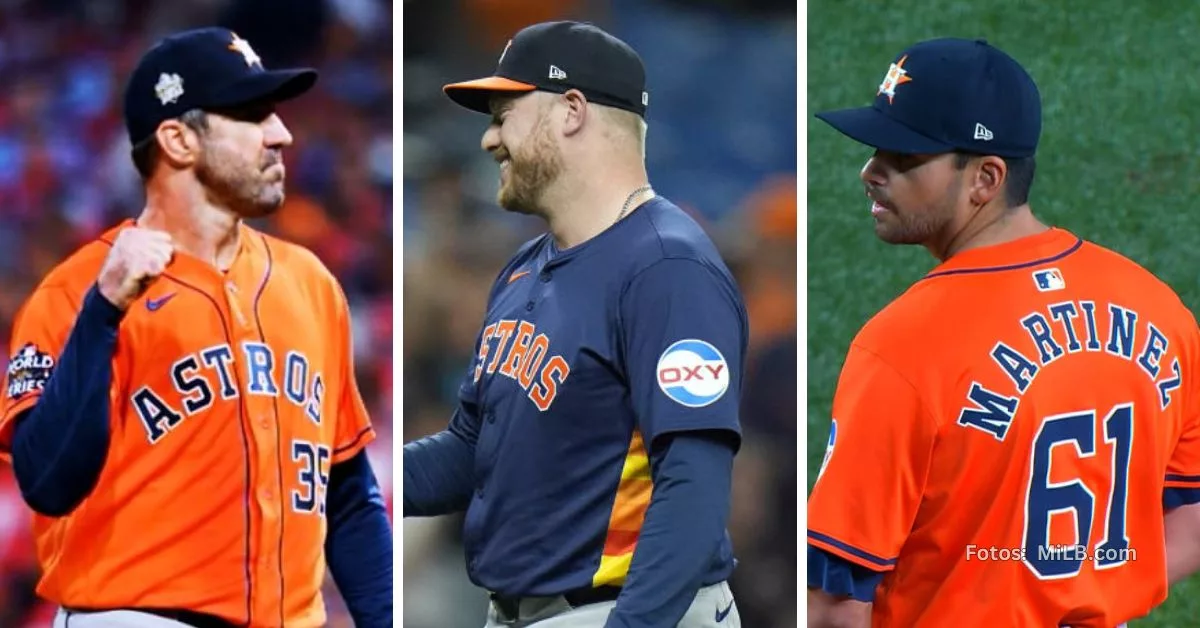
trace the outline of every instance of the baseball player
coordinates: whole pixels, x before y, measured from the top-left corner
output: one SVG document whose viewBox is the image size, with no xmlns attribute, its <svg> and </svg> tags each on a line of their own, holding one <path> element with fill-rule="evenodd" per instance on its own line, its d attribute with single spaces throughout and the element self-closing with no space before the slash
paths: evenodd
<svg viewBox="0 0 1200 628">
<path fill-rule="evenodd" d="M 877 235 L 887 243 L 923 245 L 938 259 L 937 266 L 865 324 L 851 343 L 836 390 L 826 457 L 808 503 L 809 626 L 1059 626 L 1108 628 L 1144 615 L 1166 598 L 1169 582 L 1192 568 L 1178 548 L 1194 553 L 1200 495 L 1200 335 L 1195 319 L 1170 288 L 1136 263 L 1061 228 L 1046 226 L 1033 215 L 1028 200 L 1041 128 L 1040 96 L 1033 80 L 1011 56 L 981 40 L 941 39 L 916 43 L 893 59 L 870 107 L 817 114 L 823 121 L 874 151 L 861 172 Z M 1164 508 L 1187 527 L 1184 536 L 1164 535 Z"/>
<path fill-rule="evenodd" d="M 267 70 L 248 42 L 226 29 L 206 28 L 168 36 L 145 53 L 128 81 L 123 110 L 135 162 L 145 179 L 146 209 L 80 248 L 50 272 L 31 294 L 15 321 L 0 417 L 0 451 L 12 462 L 23 497 L 35 512 L 33 527 L 42 574 L 37 593 L 61 606 L 56 627 L 322 626 L 326 618 L 320 587 L 328 565 L 359 627 L 392 625 L 391 531 L 364 448 L 375 436 L 355 382 L 348 305 L 334 277 L 311 252 L 262 234 L 242 222 L 276 212 L 284 199 L 283 149 L 293 141 L 273 106 L 308 91 L 317 78 L 312 69 Z"/>
<path fill-rule="evenodd" d="M 540 628 L 643 628 L 740 626 L 728 581 L 735 564 L 725 526 L 730 507 L 731 465 L 740 441 L 738 402 L 748 330 L 744 305 L 735 282 L 708 236 L 680 208 L 653 193 L 643 159 L 647 96 L 643 63 L 628 45 L 591 24 L 553 21 L 523 28 L 505 47 L 494 76 L 445 86 L 445 94 L 465 108 L 492 116 L 481 145 L 500 165 L 498 203 L 507 210 L 544 218 L 550 231 L 526 243 L 496 275 L 473 360 L 467 367 L 449 429 L 404 446 L 404 516 L 433 516 L 465 510 L 465 548 L 469 578 L 490 593 L 489 627 L 534 625 Z"/>
</svg>

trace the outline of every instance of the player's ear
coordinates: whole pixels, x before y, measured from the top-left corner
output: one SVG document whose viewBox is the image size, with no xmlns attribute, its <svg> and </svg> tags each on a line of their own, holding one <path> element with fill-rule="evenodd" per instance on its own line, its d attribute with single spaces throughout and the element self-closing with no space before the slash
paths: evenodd
<svg viewBox="0 0 1200 628">
<path fill-rule="evenodd" d="M 200 150 L 200 140 L 196 132 L 181 121 L 173 118 L 160 124 L 155 134 L 162 158 L 178 167 L 186 167 L 195 163 L 198 158 Z"/>
<path fill-rule="evenodd" d="M 989 156 L 978 157 L 973 168 L 968 168 L 971 178 L 969 189 L 970 197 L 974 204 L 985 205 L 1002 196 L 1004 184 L 1007 178 L 1007 166 L 1001 157 Z"/>
<path fill-rule="evenodd" d="M 589 112 L 586 98 L 578 89 L 571 89 L 560 96 L 565 106 L 565 117 L 563 127 L 563 133 L 568 136 L 576 134 L 583 128 Z"/>
</svg>

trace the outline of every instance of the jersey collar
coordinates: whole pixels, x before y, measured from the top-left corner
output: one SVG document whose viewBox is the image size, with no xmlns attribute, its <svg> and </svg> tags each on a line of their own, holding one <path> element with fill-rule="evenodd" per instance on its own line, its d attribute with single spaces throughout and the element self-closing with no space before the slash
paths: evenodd
<svg viewBox="0 0 1200 628">
<path fill-rule="evenodd" d="M 632 223 L 640 219 L 640 214 L 656 209 L 660 197 L 656 195 L 635 206 L 624 216 L 619 220 L 591 238 L 575 246 L 565 249 L 560 249 L 555 242 L 552 234 L 546 233 L 547 243 L 545 249 L 548 256 L 547 264 L 558 265 L 572 259 L 584 257 L 594 251 L 602 249 L 606 241 L 610 239 L 617 239 L 619 243 L 622 237 L 620 234 Z M 639 216 L 637 220 L 633 218 Z"/>
<path fill-rule="evenodd" d="M 998 244 L 968 250 L 954 256 L 937 266 L 925 275 L 925 279 L 946 275 L 1001 271 L 1031 267 L 1059 260 L 1079 249 L 1083 242 L 1078 236 L 1062 228 L 1052 227 L 1041 233 Z"/>
<path fill-rule="evenodd" d="M 239 221 L 238 226 L 239 233 L 238 248 L 229 268 L 223 273 L 210 264 L 183 251 L 177 251 L 174 259 L 168 267 L 168 274 L 185 275 L 206 275 L 217 278 L 234 273 L 239 267 L 255 260 L 262 255 L 262 245 L 255 236 L 254 230 L 243 221 Z M 126 218 L 103 233 L 100 239 L 111 245 L 121 230 L 137 225 L 133 218 Z"/>
</svg>

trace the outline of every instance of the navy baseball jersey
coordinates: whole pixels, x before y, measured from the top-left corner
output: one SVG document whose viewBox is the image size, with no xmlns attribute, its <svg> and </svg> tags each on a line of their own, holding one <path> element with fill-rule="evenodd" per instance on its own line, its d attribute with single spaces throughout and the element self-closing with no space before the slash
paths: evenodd
<svg viewBox="0 0 1200 628">
<path fill-rule="evenodd" d="M 623 585 L 653 490 L 647 450 L 662 435 L 689 430 L 721 430 L 740 443 L 738 405 L 748 333 L 746 309 L 734 280 L 709 238 L 695 221 L 668 200 L 655 197 L 596 238 L 561 252 L 548 234 L 526 243 L 502 270 L 490 292 L 486 316 L 472 362 L 459 391 L 459 404 L 451 428 L 475 441 L 475 491 L 467 507 L 464 537 L 469 576 L 476 585 L 504 595 L 554 595 L 585 586 Z M 734 568 L 732 546 L 726 532 L 703 581 L 714 582 L 727 578 Z"/>
</svg>

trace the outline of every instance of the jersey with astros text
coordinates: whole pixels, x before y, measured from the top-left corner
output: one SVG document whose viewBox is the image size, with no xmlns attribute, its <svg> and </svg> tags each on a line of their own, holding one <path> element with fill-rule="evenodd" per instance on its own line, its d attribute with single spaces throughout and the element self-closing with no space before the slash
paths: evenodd
<svg viewBox="0 0 1200 628">
<path fill-rule="evenodd" d="M 470 577 L 481 587 L 506 595 L 553 595 L 586 587 L 624 584 L 653 488 L 647 448 L 665 434 L 695 430 L 720 430 L 740 437 L 738 402 L 747 337 L 746 312 L 733 278 L 701 227 L 672 203 L 656 197 L 592 240 L 567 250 L 558 251 L 549 235 L 531 241 L 505 266 L 491 291 L 475 358 L 462 383 L 453 427 L 474 437 L 476 490 L 467 507 L 464 537 Z M 727 533 L 704 574 L 708 583 L 725 579 L 733 568 L 732 548 Z"/>
<path fill-rule="evenodd" d="M 869 322 L 852 343 L 837 387 L 827 455 L 808 504 L 808 544 L 885 575 L 875 594 L 873 626 L 915 627 L 972 625 L 1110 627 L 1143 615 L 1165 599 L 1167 591 L 1163 522 L 1164 489 L 1200 487 L 1200 418 L 1196 394 L 1200 339 L 1194 318 L 1168 286 L 1131 261 L 1059 228 L 1012 242 L 968 251 L 940 265 Z"/>
<path fill-rule="evenodd" d="M 179 608 L 220 616 L 244 626 L 323 626 L 325 611 L 320 590 L 325 574 L 325 494 L 332 465 L 355 456 L 375 437 L 354 379 L 348 305 L 334 278 L 311 253 L 242 225 L 237 259 L 226 273 L 178 251 L 164 274 L 129 308 L 120 324 L 112 366 L 109 452 L 96 487 L 74 511 L 60 519 L 34 515 L 34 531 L 42 574 L 37 593 L 55 603 L 76 608 L 156 607 Z M 9 455 L 13 420 L 36 403 L 62 349 L 85 294 L 94 283 L 113 240 L 126 221 L 85 246 L 55 268 L 31 294 L 15 321 L 0 417 L 0 452 Z"/>
</svg>

